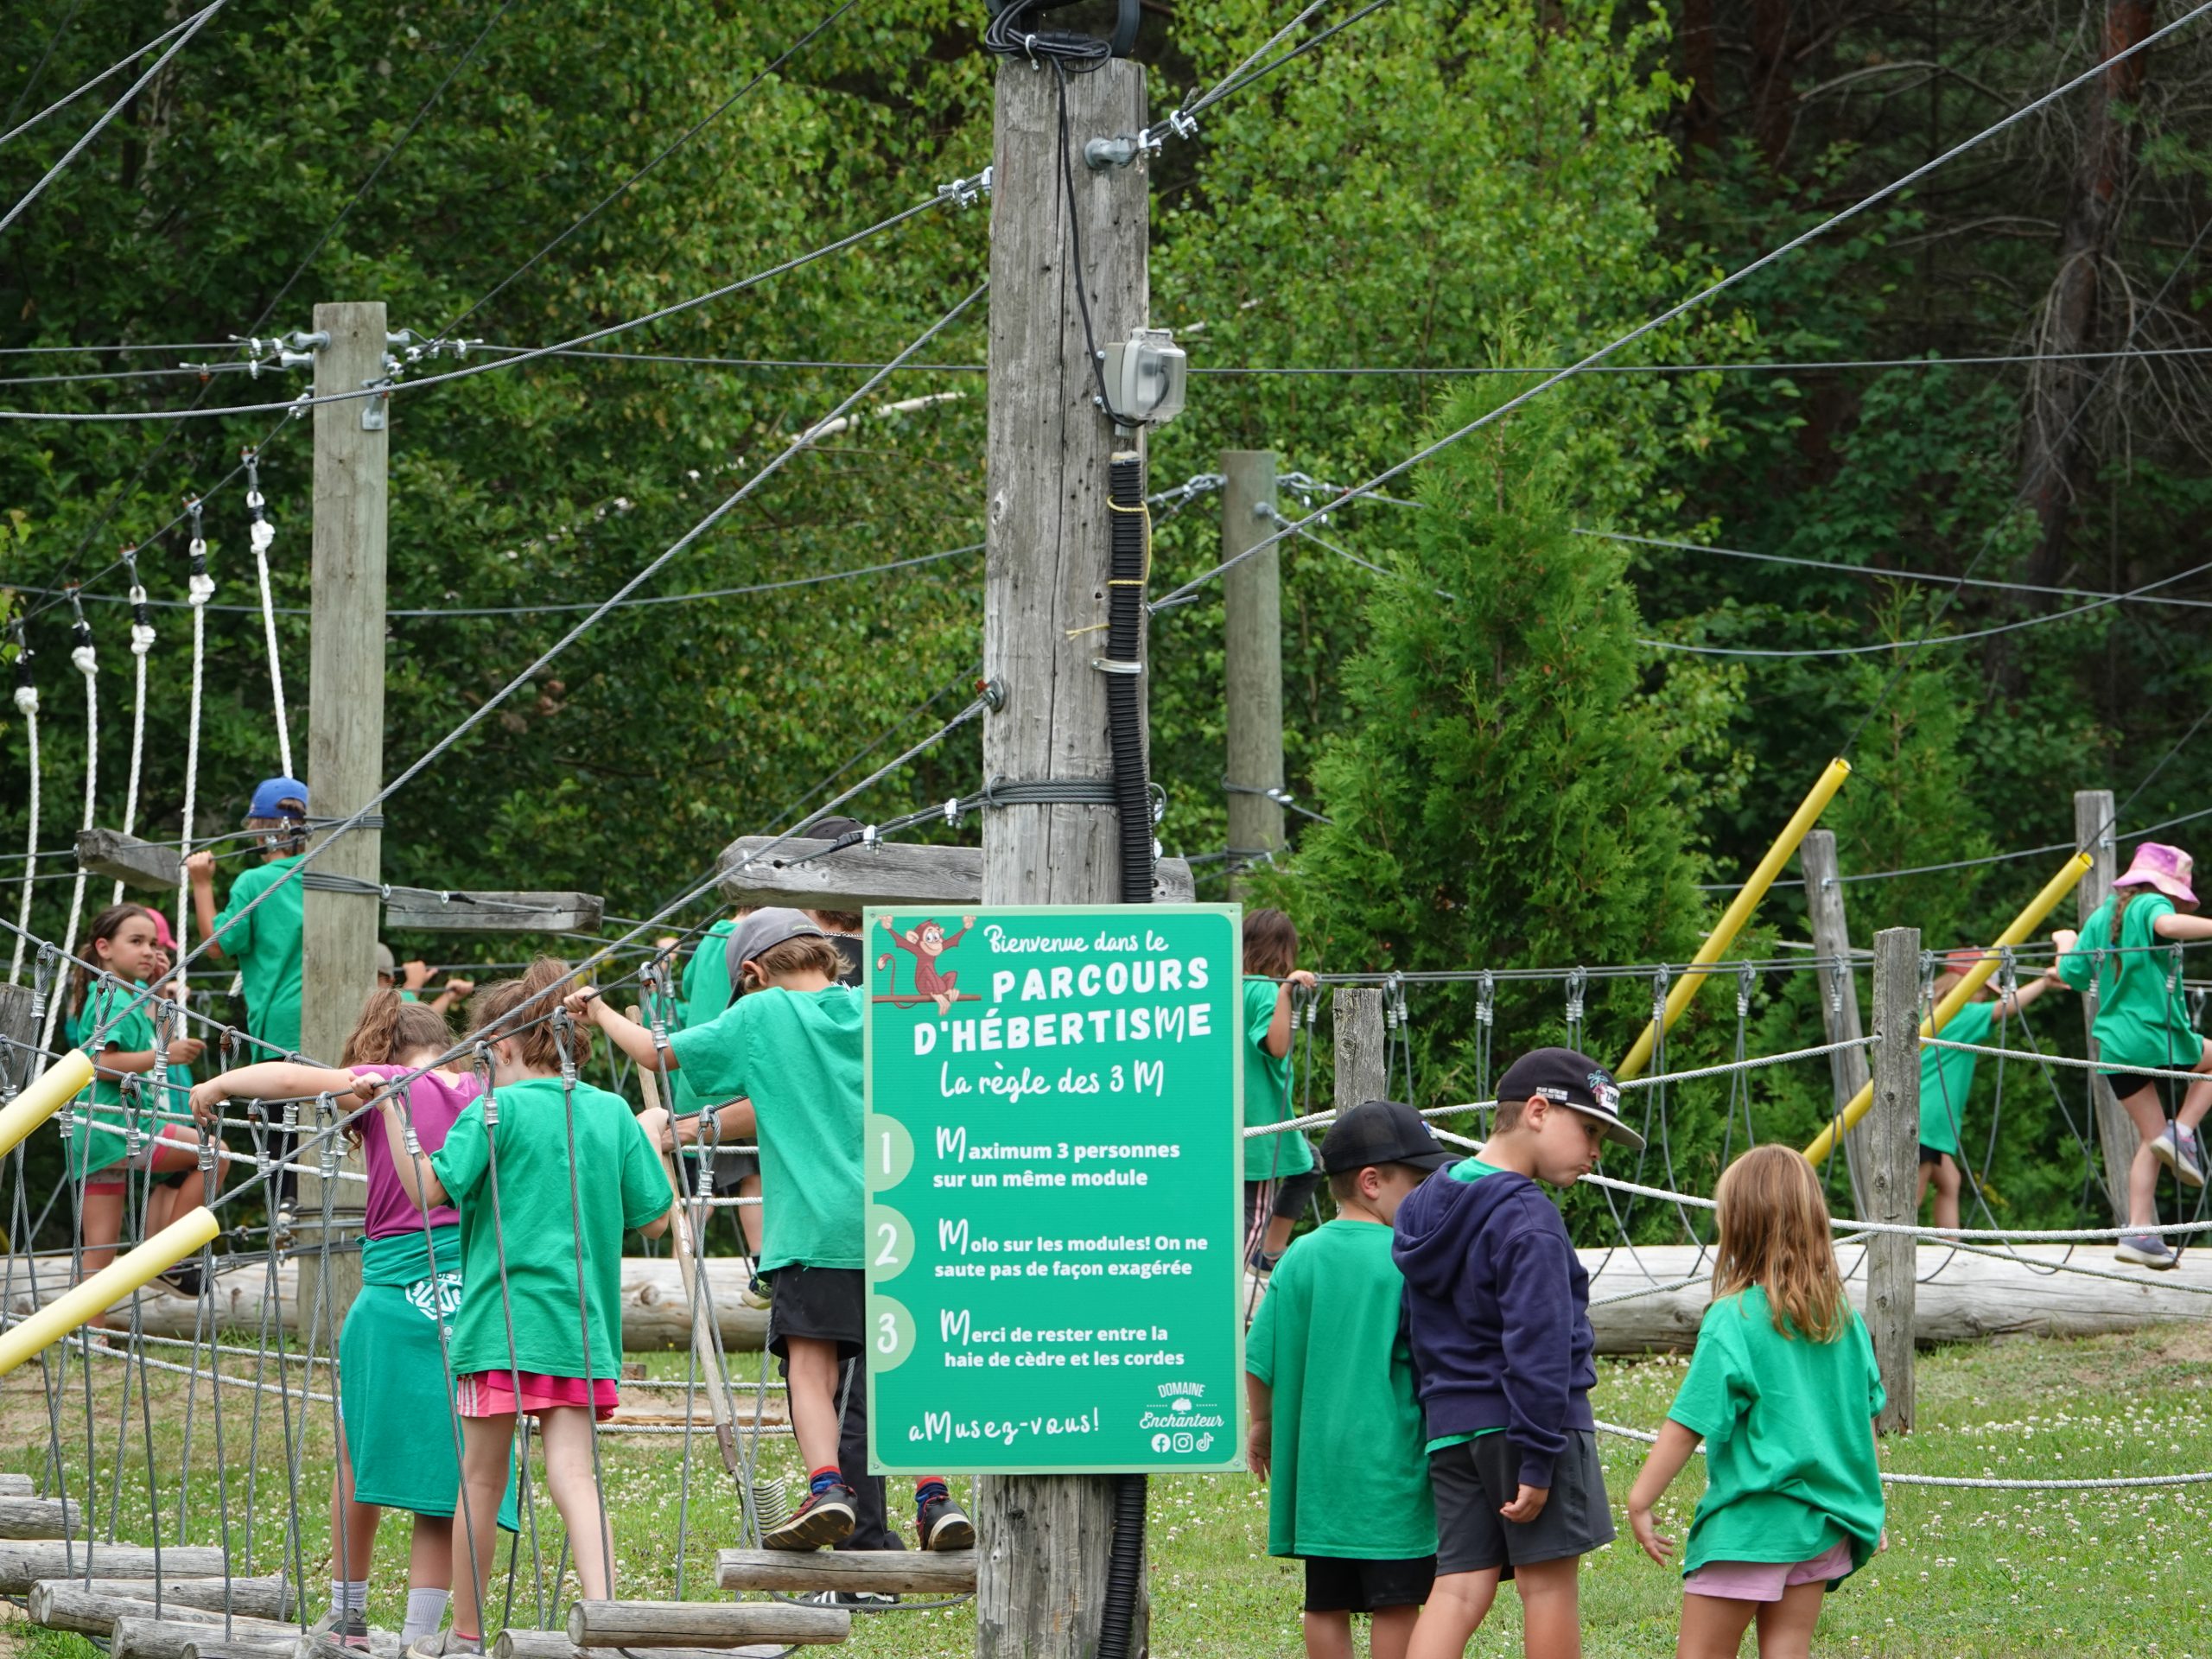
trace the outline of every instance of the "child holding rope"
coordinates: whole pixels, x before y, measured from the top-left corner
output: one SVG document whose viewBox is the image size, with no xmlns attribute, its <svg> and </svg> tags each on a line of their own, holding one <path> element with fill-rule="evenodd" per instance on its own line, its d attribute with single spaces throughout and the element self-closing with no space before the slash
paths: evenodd
<svg viewBox="0 0 2212 1659">
<path fill-rule="evenodd" d="M 1316 988 L 1316 976 L 1295 967 L 1299 938 L 1294 922 L 1280 909 L 1264 908 L 1248 912 L 1243 925 L 1244 1125 L 1248 1128 L 1281 1122 L 1294 1116 L 1292 1014 L 1294 990 Z M 1311 1143 L 1302 1131 L 1286 1130 L 1243 1141 L 1247 1266 L 1260 1274 L 1271 1272 L 1288 1243 L 1294 1227 L 1321 1185 Z"/>
<path fill-rule="evenodd" d="M 397 1100 L 382 1103 L 388 1154 L 407 1198 L 422 1210 L 453 1203 L 459 1211 L 462 1285 L 448 1357 L 463 1433 L 457 1513 L 469 1558 L 454 1578 L 453 1624 L 409 1646 L 413 1659 L 484 1651 L 483 1592 L 491 1581 L 500 1496 L 509 1478 L 518 1414 L 537 1415 L 543 1444 L 548 1488 L 566 1526 L 582 1596 L 599 1600 L 613 1595 L 612 1541 L 598 1485 L 594 1425 L 618 1406 L 621 1248 L 626 1229 L 655 1237 L 666 1230 L 673 1204 L 658 1156 L 623 1098 L 575 1078 L 590 1050 L 588 1031 L 566 1030 L 557 992 L 569 976 L 565 963 L 542 957 L 524 975 L 479 994 L 476 1038 L 491 1047 L 493 1093 L 469 1103 L 427 1160 L 410 1148 Z M 384 1089 L 384 1077 L 365 1071 L 355 1086 L 365 1100 Z"/>
<path fill-rule="evenodd" d="M 1704 1439 L 1707 1465 L 1707 1489 L 1694 1512 L 1683 1558 L 1684 1595 L 1677 1659 L 1733 1659 L 1746 1628 L 1757 1622 L 1759 1659 L 1808 1659 L 1824 1594 L 1867 1562 L 1881 1545 L 1885 1510 L 1872 1423 L 1885 1398 L 1863 1321 L 1847 1300 L 1834 1256 L 1829 1216 L 1814 1167 L 1796 1150 L 1770 1143 L 1745 1154 L 1725 1170 L 1716 1190 L 1718 1236 L 1712 1293 L 1688 1374 L 1626 1503 L 1632 1534 L 1654 1560 L 1666 1566 L 1675 1542 L 1657 1531 L 1653 1509 Z"/>
<path fill-rule="evenodd" d="M 2205 1185 L 2204 1160 L 2196 1131 L 2212 1105 L 2212 1044 L 2196 1032 L 2181 988 L 2180 946 L 2212 938 L 2212 921 L 2197 916 L 2190 855 L 2177 847 L 2146 842 L 2078 933 L 2063 930 L 2052 936 L 2061 952 L 2057 969 L 2066 982 L 2097 999 L 2093 1026 L 2101 1071 L 2141 1137 L 2128 1171 L 2129 1225 L 2148 1229 L 2157 1224 L 2157 1181 L 2161 1163 L 2172 1170 L 2180 1185 L 2200 1188 Z M 2180 1258 L 2160 1235 L 2148 1230 L 2120 1237 L 2114 1254 L 2122 1262 L 2160 1270 L 2176 1268 Z M 2152 1071 L 2194 1071 L 2171 1122 Z"/>
<path fill-rule="evenodd" d="M 766 1234 L 760 1267 L 774 1286 L 766 1346 L 784 1365 L 793 1431 L 810 1474 L 810 1491 L 795 1513 L 763 1535 L 765 1548 L 804 1551 L 845 1541 L 880 1497 L 881 1480 L 865 1474 L 865 1285 L 862 1266 L 863 1007 L 860 993 L 837 982 L 844 961 L 824 932 L 795 909 L 775 907 L 753 911 L 731 934 L 728 957 L 738 965 L 736 1001 L 716 1020 L 672 1034 L 664 1056 L 649 1033 L 588 990 L 569 1000 L 575 1017 L 596 1023 L 636 1065 L 681 1068 L 708 1098 L 740 1098 L 721 1110 L 725 1132 L 754 1135 L 761 1153 Z M 925 1550 L 972 1548 L 975 1529 L 940 1476 L 916 1480 L 917 1522 Z"/>
<path fill-rule="evenodd" d="M 199 927 L 218 957 L 235 961 L 243 981 L 248 1033 L 265 1057 L 288 1058 L 300 1048 L 302 982 L 303 889 L 298 880 L 283 880 L 306 852 L 307 787 L 295 779 L 264 779 L 253 791 L 244 828 L 260 833 L 262 863 L 239 874 L 232 886 L 229 905 L 218 915 L 213 895 L 214 853 L 194 851 L 184 860 Z M 296 1223 L 296 1173 L 290 1169 L 293 1136 L 279 1132 L 270 1138 L 280 1166 L 270 1198 L 270 1220 L 283 1241 Z"/>
<path fill-rule="evenodd" d="M 384 1130 L 356 1122 L 345 1132 L 361 1148 L 366 1178 L 360 1287 L 339 1338 L 340 1416 L 331 1503 L 331 1608 L 309 1634 L 336 1648 L 365 1650 L 370 1643 L 365 1613 L 370 1566 L 384 1508 L 398 1508 L 414 1515 L 404 1642 L 430 1635 L 443 1620 L 452 1578 L 452 1520 L 461 1469 L 448 1424 L 454 1411 L 439 1322 L 456 1313 L 463 1281 L 460 1217 L 448 1204 L 419 1211 L 397 1172 Z M 351 1110 L 359 1080 L 404 1078 L 405 1115 L 425 1153 L 441 1148 L 454 1120 L 481 1095 L 478 1076 L 445 1063 L 453 1039 L 443 1014 L 430 1004 L 404 1001 L 394 988 L 372 992 L 334 1070 L 286 1060 L 256 1063 L 219 1075 L 192 1090 L 192 1111 L 212 1131 L 224 1103 L 234 1099 L 336 1096 Z M 516 1520 L 511 1488 L 499 1525 L 512 1532 Z"/>
<path fill-rule="evenodd" d="M 1934 1224 L 1938 1230 L 1955 1230 L 1961 1225 L 1961 1128 L 1979 1056 L 1958 1050 L 1923 1046 L 1921 1052 L 1919 1168 L 1916 1206 L 1935 1185 Z M 1974 999 L 1958 1010 L 1937 1036 L 1947 1041 L 1986 1046 L 1991 1042 L 1998 1019 L 2011 1019 L 2049 991 L 2064 984 L 2055 964 L 2044 974 L 2000 997 L 1993 987 L 1986 983 Z M 1987 954 L 1978 948 L 1951 951 L 1933 986 L 1933 996 L 1939 1003 Z"/>
<path fill-rule="evenodd" d="M 80 1046 L 95 1064 L 94 1079 L 79 1100 L 79 1121 L 67 1140 L 67 1170 L 79 1194 L 80 1274 L 88 1277 L 112 1262 L 122 1230 L 130 1173 L 143 1171 L 149 1176 L 140 1236 L 150 1236 L 204 1203 L 204 1190 L 197 1171 L 200 1135 L 160 1109 L 168 1096 L 167 1066 L 195 1061 L 205 1049 L 200 1040 L 180 1037 L 162 1044 L 156 1028 L 152 1002 L 144 988 L 162 976 L 158 937 L 152 913 L 134 903 L 111 906 L 92 919 L 85 948 L 86 959 L 102 970 L 99 981 L 83 961 L 73 969 L 68 1008 Z M 197 1264 L 183 1264 L 162 1276 L 181 1293 L 196 1296 L 201 1288 Z M 138 1095 L 135 1110 L 125 1107 L 125 1078 Z M 227 1164 L 218 1153 L 219 1185 Z"/>
</svg>

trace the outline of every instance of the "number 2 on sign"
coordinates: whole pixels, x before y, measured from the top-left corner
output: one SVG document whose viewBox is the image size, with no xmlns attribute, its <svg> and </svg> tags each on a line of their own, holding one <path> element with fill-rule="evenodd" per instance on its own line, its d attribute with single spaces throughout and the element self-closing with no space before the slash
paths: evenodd
<svg viewBox="0 0 2212 1659">
<path fill-rule="evenodd" d="M 887 1222 L 879 1224 L 877 1230 L 881 1240 L 881 1247 L 874 1262 L 877 1267 L 893 1267 L 899 1265 L 896 1250 L 897 1233 L 893 1225 Z"/>
</svg>

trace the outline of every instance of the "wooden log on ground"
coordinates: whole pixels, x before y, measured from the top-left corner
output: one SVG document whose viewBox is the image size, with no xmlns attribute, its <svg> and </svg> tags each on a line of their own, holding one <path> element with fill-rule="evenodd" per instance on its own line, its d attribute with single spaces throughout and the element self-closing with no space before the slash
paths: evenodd
<svg viewBox="0 0 2212 1659">
<path fill-rule="evenodd" d="M 873 849 L 859 844 L 832 853 L 833 842 L 796 837 L 783 840 L 764 836 L 741 837 L 721 853 L 721 891 L 725 898 L 740 904 L 858 911 L 871 904 L 921 908 L 975 906 L 982 901 L 982 849 L 880 842 Z M 1191 903 L 1195 892 L 1189 863 L 1182 859 L 1161 858 L 1155 863 L 1153 900 L 1160 903 Z M 767 855 L 747 866 L 746 861 L 766 850 Z"/>
<path fill-rule="evenodd" d="M 166 1582 L 188 1577 L 219 1579 L 227 1568 L 224 1549 L 213 1546 L 167 1546 L 158 1553 L 142 1546 L 105 1543 L 90 1544 L 81 1540 L 68 1543 L 59 1541 L 0 1543 L 0 1593 L 23 1596 L 41 1580 L 65 1580 L 85 1573 L 88 1564 L 98 1577 L 147 1580 L 158 1572 Z"/>
<path fill-rule="evenodd" d="M 690 1318 L 677 1263 L 671 1258 L 628 1257 L 624 1260 L 621 1283 L 624 1348 L 632 1351 L 681 1350 L 690 1341 Z M 759 1351 L 764 1345 L 767 1314 L 739 1300 L 751 1276 L 738 1257 L 709 1257 L 705 1263 L 723 1347 L 731 1351 Z M 260 1327 L 268 1274 L 258 1263 L 219 1273 L 212 1294 L 215 1325 L 251 1344 Z M 207 1334 L 199 1327 L 199 1303 L 165 1291 L 150 1289 L 139 1297 L 141 1326 L 149 1335 L 186 1339 Z M 67 1260 L 41 1260 L 18 1267 L 10 1313 L 27 1313 L 70 1288 Z M 299 1332 L 302 1312 L 297 1262 L 285 1262 L 276 1270 L 277 1305 L 271 1312 L 271 1330 L 279 1319 L 288 1334 Z M 189 1363 L 189 1350 L 157 1350 L 154 1357 L 178 1363 Z M 232 1358 L 224 1364 L 226 1376 L 241 1376 L 240 1362 Z M 207 1363 L 204 1346 L 199 1363 Z"/>
<path fill-rule="evenodd" d="M 258 1645 L 283 1643 L 289 1648 L 298 1641 L 296 1627 L 257 1620 L 232 1620 L 227 1636 L 221 1623 L 190 1622 L 182 1618 L 130 1617 L 116 1620 L 110 1636 L 110 1659 L 184 1659 L 187 1647 L 215 1640 L 245 1641 Z"/>
<path fill-rule="evenodd" d="M 158 1582 L 162 1618 L 174 1607 L 207 1611 L 219 1617 L 226 1608 L 234 1616 L 282 1622 L 294 1618 L 302 1600 L 280 1575 L 230 1580 L 219 1577 L 179 1576 L 166 1570 Z M 45 1582 L 54 1586 L 153 1604 L 157 1582 L 150 1578 L 121 1577 L 99 1573 L 88 1583 L 82 1578 L 57 1575 Z M 105 1566 L 105 1550 L 95 1558 L 95 1567 Z M 175 1550 L 163 1549 L 165 1570 Z M 35 1582 L 29 1592 L 35 1598 L 41 1586 Z"/>
<path fill-rule="evenodd" d="M 181 862 L 177 847 L 153 845 L 120 831 L 95 827 L 78 831 L 75 839 L 76 861 L 83 870 L 137 887 L 174 893 L 182 880 Z"/>
<path fill-rule="evenodd" d="M 2037 1244 L 2013 1246 L 2009 1259 L 1968 1254 L 1923 1241 L 1916 1251 L 1916 1341 L 1922 1345 L 1967 1342 L 2004 1335 L 2075 1337 L 2122 1333 L 2163 1323 L 2212 1324 L 2212 1251 L 2189 1250 L 2177 1270 L 2155 1274 L 2126 1268 L 2113 1260 L 2107 1243 L 2067 1246 Z M 1591 1315 L 1599 1353 L 1619 1355 L 1690 1350 L 1708 1300 L 1712 1254 L 1686 1244 L 1578 1252 L 1591 1277 Z M 1840 1253 L 1850 1296 L 1862 1307 L 1866 1288 L 1862 1247 L 1847 1244 Z M 1605 1299 L 1690 1278 L 1689 1285 L 1608 1303 Z M 2053 1269 L 2061 1263 L 2125 1275 L 2118 1280 Z"/>
<path fill-rule="evenodd" d="M 689 1647 L 726 1649 L 748 1643 L 772 1642 L 787 1645 L 837 1643 L 849 1638 L 851 1615 L 844 1609 L 774 1602 L 728 1603 L 610 1600 L 580 1600 L 571 1605 L 568 1620 L 568 1637 L 579 1648 L 639 1647 L 658 1649 Z"/>
<path fill-rule="evenodd" d="M 0 1473 L 0 1497 L 30 1497 L 35 1495 L 35 1484 L 30 1475 L 13 1473 Z"/>
<path fill-rule="evenodd" d="M 26 1603 L 31 1621 L 48 1627 L 105 1637 L 119 1618 L 146 1618 L 223 1630 L 224 1613 L 168 1600 L 167 1592 L 158 1608 L 152 1599 L 150 1580 L 138 1586 L 145 1594 L 119 1594 L 83 1588 L 81 1581 L 47 1580 L 33 1584 Z M 235 1610 L 229 1622 L 233 1635 L 249 1626 L 267 1628 L 247 1632 L 254 1640 L 276 1639 L 269 1631 L 287 1632 L 288 1627 L 278 1620 L 251 1617 Z"/>
<path fill-rule="evenodd" d="M 492 1659 L 586 1659 L 587 1651 L 571 1643 L 564 1631 L 509 1628 L 493 1638 L 487 1649 Z M 730 1649 L 654 1649 L 656 1659 L 775 1659 L 785 1651 L 785 1643 L 771 1643 Z"/>
<path fill-rule="evenodd" d="M 187 1643 L 182 1650 L 182 1659 L 293 1659 L 300 1643 L 296 1639 L 288 1642 L 200 1641 Z"/>
<path fill-rule="evenodd" d="M 0 1540 L 60 1540 L 69 1536 L 80 1529 L 79 1510 L 74 1501 L 36 1497 L 0 1497 Z"/>
<path fill-rule="evenodd" d="M 717 1567 L 720 1586 L 729 1591 L 798 1591 L 826 1590 L 937 1596 L 971 1593 L 976 1587 L 976 1561 L 974 1550 L 931 1552 L 917 1550 L 808 1551 L 729 1549 L 718 1551 Z"/>
</svg>

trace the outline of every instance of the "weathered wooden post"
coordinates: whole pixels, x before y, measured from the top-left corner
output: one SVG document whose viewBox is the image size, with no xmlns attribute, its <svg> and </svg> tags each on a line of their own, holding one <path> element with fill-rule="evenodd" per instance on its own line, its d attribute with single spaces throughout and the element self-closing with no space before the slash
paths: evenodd
<svg viewBox="0 0 2212 1659">
<path fill-rule="evenodd" d="M 2077 918 L 2084 924 L 2110 894 L 2118 872 L 2114 796 L 2109 790 L 2075 791 L 2074 803 L 2075 844 L 2089 855 L 2092 861 L 2077 890 Z M 2138 1140 L 2137 1133 L 2103 1073 L 2088 1072 L 2094 1120 L 2103 1155 L 2106 1189 L 2114 1226 L 2128 1223 L 2128 1173 Z M 2093 1030 L 2098 1006 L 2097 986 L 2093 980 L 2091 989 L 2080 999 L 2090 1060 L 2099 1053 Z"/>
<path fill-rule="evenodd" d="M 1286 814 L 1279 800 L 1263 791 L 1283 790 L 1285 780 L 1282 746 L 1280 544 L 1248 556 L 1224 572 L 1227 810 L 1231 896 L 1242 895 L 1239 858 L 1282 849 Z M 1275 532 L 1276 456 L 1272 451 L 1225 451 L 1220 458 L 1224 478 L 1221 552 L 1224 560 L 1232 559 Z"/>
<path fill-rule="evenodd" d="M 387 433 L 383 398 L 355 398 L 315 404 L 308 766 L 309 811 L 322 820 L 344 819 L 371 800 L 382 785 L 385 639 Z M 327 848 L 303 874 L 302 1046 L 308 1056 L 334 1065 L 375 980 L 374 946 L 378 938 L 380 830 L 372 825 L 353 828 Z M 315 393 L 325 397 L 357 391 L 385 378 L 386 307 L 372 302 L 317 305 L 314 326 L 326 338 L 315 353 Z M 305 1330 L 335 1352 L 337 1331 L 361 1283 L 359 1255 L 350 1252 L 318 1255 L 302 1297 Z M 341 1180 L 330 1195 L 332 1245 L 359 1225 L 362 1187 Z M 301 1176 L 297 1211 L 302 1230 L 320 1229 L 325 1198 L 320 1176 Z M 360 1154 L 340 1140 L 341 1167 L 360 1173 Z M 304 1135 L 294 1154 L 313 1166 L 321 1153 Z"/>
<path fill-rule="evenodd" d="M 1817 976 L 1826 1041 L 1858 1043 L 1864 1034 L 1834 835 L 1830 830 L 1809 830 L 1799 848 L 1813 943 L 1819 956 L 1829 963 Z M 1864 1047 L 1838 1049 L 1829 1056 L 1835 1110 L 1838 1116 L 1869 1081 L 1870 1071 Z M 1847 1168 L 1857 1214 L 1867 1215 L 1866 1165 L 1872 1131 L 1864 1123 L 1844 1135 Z"/>
<path fill-rule="evenodd" d="M 1875 1017 L 1868 1218 L 1893 1227 L 1916 1224 L 1920 1065 L 1919 971 L 1921 936 L 1916 927 L 1883 930 L 1875 937 L 1872 986 Z M 1869 1237 L 1865 1315 L 1888 1400 L 1876 1423 L 1880 1433 L 1910 1431 L 1914 1417 L 1914 1363 L 1916 1241 L 1910 1233 L 1878 1232 Z"/>
<path fill-rule="evenodd" d="M 982 742 L 986 778 L 1095 786 L 1111 773 L 1107 685 L 1109 671 L 1135 671 L 1143 708 L 1141 639 L 1134 664 L 1099 665 L 1109 602 L 1109 464 L 1116 449 L 1141 448 L 1141 437 L 1120 441 L 1101 410 L 1074 282 L 1082 282 L 1096 341 L 1122 340 L 1147 323 L 1148 181 L 1143 166 L 1075 168 L 1071 192 L 1060 175 L 1061 98 L 1073 140 L 1140 132 L 1145 123 L 1144 73 L 1135 62 L 1113 59 L 1094 73 L 1060 79 L 1019 60 L 998 67 L 993 181 L 984 675 L 1002 687 L 1003 702 L 985 718 Z M 1103 1476 L 1019 1476 L 978 1479 L 977 1654 L 983 1659 L 1088 1659 L 1096 1648 L 1114 1525 L 1114 1479 Z M 1116 810 L 1104 800 L 1004 805 L 984 815 L 981 898 L 985 905 L 1114 903 L 1121 898 Z M 1149 1610 L 1140 1551 L 1130 1652 L 1146 1651 Z M 1078 232 L 1084 269 L 1070 270 Z"/>
<path fill-rule="evenodd" d="M 1334 992 L 1332 1001 L 1333 1060 L 1335 1109 L 1340 1114 L 1366 1101 L 1388 1096 L 1388 1055 L 1382 990 L 1372 988 L 1343 988 Z"/>
</svg>

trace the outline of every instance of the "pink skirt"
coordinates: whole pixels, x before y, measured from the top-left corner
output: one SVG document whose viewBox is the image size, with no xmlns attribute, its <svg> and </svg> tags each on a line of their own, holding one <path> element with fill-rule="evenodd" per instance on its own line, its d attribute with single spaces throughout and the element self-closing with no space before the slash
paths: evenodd
<svg viewBox="0 0 2212 1659">
<path fill-rule="evenodd" d="M 1797 1563 L 1766 1563 L 1731 1560 L 1710 1561 L 1685 1578 L 1684 1592 L 1715 1598 L 1767 1603 L 1781 1602 L 1787 1588 L 1816 1581 L 1824 1583 L 1847 1577 L 1853 1570 L 1852 1551 L 1847 1541 L 1815 1558 Z"/>
<path fill-rule="evenodd" d="M 615 1413 L 619 1403 L 617 1384 L 613 1378 L 595 1378 L 588 1389 L 585 1379 L 521 1371 L 521 1413 L 539 1413 L 553 1408 L 592 1407 L 596 1421 L 605 1421 Z M 518 1410 L 515 1391 L 516 1373 L 507 1370 L 467 1374 L 455 1380 L 456 1407 L 463 1418 L 487 1418 L 516 1414 Z"/>
</svg>

